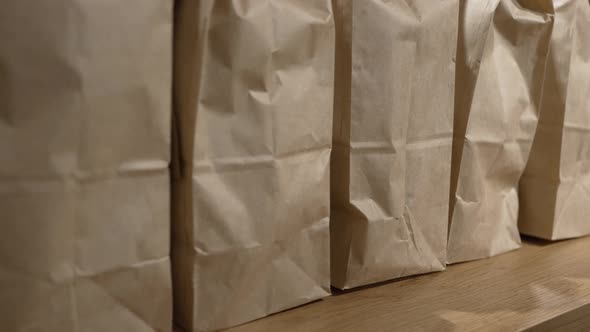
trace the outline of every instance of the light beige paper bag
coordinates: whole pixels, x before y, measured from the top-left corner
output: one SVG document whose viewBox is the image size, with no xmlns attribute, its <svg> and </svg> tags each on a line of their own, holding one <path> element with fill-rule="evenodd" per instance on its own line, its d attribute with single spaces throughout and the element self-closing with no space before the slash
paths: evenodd
<svg viewBox="0 0 590 332">
<path fill-rule="evenodd" d="M 349 288 L 408 275 L 444 269 L 447 232 L 448 201 L 453 113 L 454 67 L 458 13 L 458 1 L 430 1 L 334 0 L 337 43 L 335 95 L 334 146 L 332 161 L 332 207 L 331 230 L 332 284 L 339 288 Z"/>
<path fill-rule="evenodd" d="M 0 331 L 97 331 L 171 331 L 172 299 L 169 256 L 169 184 L 168 165 L 170 156 L 172 1 L 160 0 L 97 1 L 49 0 L 3 0 L 0 13 L 0 228 Z"/>
<path fill-rule="evenodd" d="M 538 128 L 534 139 L 530 158 L 520 183 L 520 194 L 521 203 L 519 226 L 521 233 L 553 240 L 580 236 L 590 234 L 590 176 L 590 2 L 586 0 L 554 0 L 555 10 L 555 25 L 553 31 L 545 81 L 543 99 Z"/>
<path fill-rule="evenodd" d="M 517 228 L 518 203 L 517 186 L 527 161 L 537 122 L 549 42 L 553 25 L 551 0 L 462 0 L 457 58 L 457 68 L 453 160 L 451 188 L 451 219 L 448 248 L 448 261 L 452 263 L 484 258 L 518 248 L 520 240 Z"/>
<path fill-rule="evenodd" d="M 176 321 L 187 330 L 202 331 L 219 329 L 239 324 L 318 299 L 329 294 L 329 163 L 331 147 L 333 88 L 334 28 L 330 0 L 287 0 L 193 1 L 178 1 L 176 36 L 175 99 L 179 131 L 179 173 L 174 185 L 175 214 L 173 243 Z"/>
</svg>

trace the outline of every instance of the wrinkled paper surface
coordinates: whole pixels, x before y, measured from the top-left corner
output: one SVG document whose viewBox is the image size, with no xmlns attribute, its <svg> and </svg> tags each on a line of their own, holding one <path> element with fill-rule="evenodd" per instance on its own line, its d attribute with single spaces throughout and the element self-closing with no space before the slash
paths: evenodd
<svg viewBox="0 0 590 332">
<path fill-rule="evenodd" d="M 332 207 L 331 230 L 332 284 L 339 288 L 350 288 L 413 274 L 444 270 L 447 231 L 448 199 L 453 118 L 454 62 L 457 32 L 458 1 L 430 1 L 334 0 L 334 6 L 337 30 L 334 135 L 332 163 Z"/>
<path fill-rule="evenodd" d="M 521 233 L 553 240 L 575 237 L 590 234 L 590 162 L 590 2 L 586 0 L 554 0 L 555 12 L 555 20 L 545 79 L 543 99 L 538 126 L 528 163 L 520 183 L 520 197 L 521 203 L 519 226 Z"/>
<path fill-rule="evenodd" d="M 0 227 L 0 331 L 97 331 L 170 331 L 172 311 L 169 253 L 169 176 L 171 55 L 172 29 L 172 1 L 152 0 L 107 1 L 39 0 L 3 1 L 0 17 Z"/>
<path fill-rule="evenodd" d="M 553 25 L 551 0 L 462 0 L 461 5 L 457 66 L 453 161 L 451 187 L 451 205 L 452 209 L 448 245 L 448 262 L 452 263 L 488 257 L 518 248 L 521 243 L 517 227 L 518 207 L 518 183 L 527 161 L 538 118 L 547 54 Z"/>
<path fill-rule="evenodd" d="M 174 182 L 174 265 L 176 321 L 184 328 L 195 331 L 214 330 L 240 324 L 329 295 L 329 165 L 331 142 L 333 91 L 334 27 L 330 0 L 262 0 L 220 1 L 205 0 L 200 1 L 180 1 L 177 7 L 175 89 L 177 112 L 179 173 Z"/>
</svg>

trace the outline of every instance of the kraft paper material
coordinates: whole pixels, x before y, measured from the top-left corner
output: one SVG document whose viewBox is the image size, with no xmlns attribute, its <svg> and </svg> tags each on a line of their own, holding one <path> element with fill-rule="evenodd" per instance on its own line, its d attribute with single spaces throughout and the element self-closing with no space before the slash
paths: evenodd
<svg viewBox="0 0 590 332">
<path fill-rule="evenodd" d="M 334 24 L 330 0 L 286 0 L 196 1 L 187 0 L 177 2 L 175 62 L 176 149 L 174 183 L 173 246 L 175 307 L 177 324 L 190 331 L 211 331 L 233 326 L 318 299 L 329 294 L 329 164 L 331 148 L 334 68 Z"/>
<path fill-rule="evenodd" d="M 519 205 L 518 194 L 518 183 L 527 162 L 538 119 L 548 50 L 553 26 L 553 8 L 551 0 L 461 0 L 457 65 L 453 160 L 451 187 L 451 213 L 448 246 L 448 262 L 453 263 L 485 258 L 519 248 L 520 243 L 517 222 Z"/>
<path fill-rule="evenodd" d="M 532 145 L 530 158 L 520 183 L 519 195 L 521 202 L 519 221 L 519 228 L 521 233 L 551 240 L 570 238 L 590 234 L 590 191 L 590 87 L 590 2 L 586 0 L 554 0 L 555 12 L 555 21 L 551 41 L 544 87 L 543 99 L 537 131 Z"/>
<path fill-rule="evenodd" d="M 345 289 L 409 275 L 443 270 L 445 265 L 448 218 L 448 200 L 453 120 L 453 106 L 458 9 L 459 1 L 430 1 L 334 0 L 336 27 L 336 67 L 332 170 L 331 265 L 332 285 Z"/>
<path fill-rule="evenodd" d="M 2 1 L 0 15 L 0 227 L 0 330 L 13 332 L 28 331 L 90 332 L 171 331 L 172 299 L 169 254 L 169 181 L 171 97 L 172 1 L 160 0 L 97 1 L 49 0 Z"/>
</svg>

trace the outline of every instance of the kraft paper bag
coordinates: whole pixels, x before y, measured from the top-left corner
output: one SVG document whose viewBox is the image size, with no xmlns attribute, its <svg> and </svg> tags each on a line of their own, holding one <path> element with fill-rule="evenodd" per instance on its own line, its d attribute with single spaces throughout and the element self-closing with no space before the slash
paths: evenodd
<svg viewBox="0 0 590 332">
<path fill-rule="evenodd" d="M 590 16 L 590 2 L 586 0 L 554 0 L 555 10 L 555 20 L 544 87 L 543 99 L 537 131 L 533 143 L 529 160 L 520 183 L 520 192 L 521 206 L 519 220 L 519 228 L 522 233 L 551 240 L 575 237 L 590 234 L 590 196 L 587 188 L 590 188 Z"/>
<path fill-rule="evenodd" d="M 333 105 L 334 26 L 330 0 L 244 0 L 238 1 L 178 1 L 176 14 L 175 97 L 177 128 L 178 171 L 174 181 L 173 260 L 176 322 L 188 331 L 209 331 L 233 326 L 318 299 L 329 294 L 329 167 Z"/>
<path fill-rule="evenodd" d="M 430 1 L 334 0 L 337 39 L 332 171 L 331 263 L 332 285 L 345 289 L 414 274 L 443 270 L 446 257 L 448 202 L 453 119 L 454 78 L 458 12 L 458 1 Z"/>
<path fill-rule="evenodd" d="M 525 167 L 530 151 L 539 113 L 548 47 L 553 25 L 551 0 L 462 0 L 461 5 L 457 66 L 455 114 L 451 192 L 451 213 L 448 246 L 448 262 L 453 263 L 484 258 L 516 249 L 520 244 L 517 222 L 519 204 L 517 191 L 519 179 Z"/>
<path fill-rule="evenodd" d="M 0 331 L 97 331 L 171 331 L 172 299 L 169 253 L 169 180 L 171 96 L 172 1 L 152 0 L 131 0 L 127 1 L 16 0 L 3 2 L 0 12 L 0 237 Z"/>
</svg>

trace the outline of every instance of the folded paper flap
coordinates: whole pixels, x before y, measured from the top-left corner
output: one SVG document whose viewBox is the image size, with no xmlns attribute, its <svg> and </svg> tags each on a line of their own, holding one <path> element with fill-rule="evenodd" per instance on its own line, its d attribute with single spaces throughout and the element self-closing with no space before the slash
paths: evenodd
<svg viewBox="0 0 590 332">
<path fill-rule="evenodd" d="M 519 8 L 519 11 L 524 10 L 528 12 L 534 12 L 546 14 L 554 14 L 554 0 L 511 0 L 515 9 Z"/>
<path fill-rule="evenodd" d="M 444 270 L 444 263 L 440 258 L 445 256 L 439 252 L 439 248 L 434 249 L 429 240 L 423 233 L 425 229 L 419 225 L 406 207 L 406 213 L 398 218 L 391 218 L 368 220 L 352 220 L 346 225 L 336 225 L 333 231 L 340 236 L 351 236 L 350 243 L 346 248 L 349 252 L 343 270 L 332 270 L 339 274 L 333 277 L 333 285 L 342 289 L 346 289 L 413 274 Z M 348 232 L 342 227 L 351 227 Z M 436 245 L 440 247 L 444 252 L 444 245 Z M 333 247 L 333 249 L 343 250 L 343 248 Z M 332 261 L 332 264 L 343 263 Z M 340 239 L 336 244 L 340 243 L 344 240 Z M 337 256 L 343 256 L 342 251 Z M 342 268 L 335 265 L 335 269 Z M 343 220 L 342 216 L 339 220 Z"/>
</svg>

